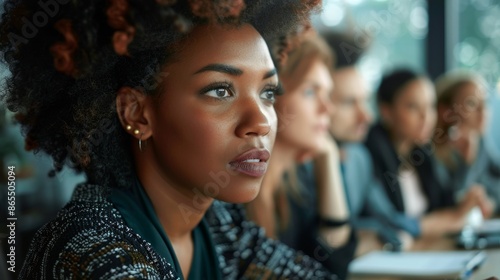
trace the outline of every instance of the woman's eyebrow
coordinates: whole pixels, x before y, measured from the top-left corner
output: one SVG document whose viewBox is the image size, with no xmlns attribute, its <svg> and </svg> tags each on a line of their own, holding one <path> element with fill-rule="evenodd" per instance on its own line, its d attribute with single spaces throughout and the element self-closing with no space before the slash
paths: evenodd
<svg viewBox="0 0 500 280">
<path fill-rule="evenodd" d="M 210 64 L 206 66 L 205 66 L 194 73 L 193 75 L 209 71 L 221 72 L 224 73 L 234 76 L 239 76 L 243 74 L 242 70 L 232 66 L 224 64 Z"/>
<path fill-rule="evenodd" d="M 212 71 L 224 73 L 235 76 L 239 76 L 243 74 L 243 70 L 240 69 L 230 65 L 224 64 L 210 64 L 203 67 L 194 73 L 194 75 L 197 74 L 209 71 Z M 277 71 L 276 69 L 272 69 L 270 70 L 264 74 L 263 79 L 267 79 L 275 75 L 277 75 Z"/>
</svg>

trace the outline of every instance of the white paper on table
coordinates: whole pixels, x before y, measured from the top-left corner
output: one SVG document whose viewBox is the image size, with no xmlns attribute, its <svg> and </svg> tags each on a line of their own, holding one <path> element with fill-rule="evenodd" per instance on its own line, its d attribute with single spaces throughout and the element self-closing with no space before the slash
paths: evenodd
<svg viewBox="0 0 500 280">
<path fill-rule="evenodd" d="M 471 265 L 475 266 L 483 262 L 486 256 L 485 252 L 471 251 L 419 252 L 396 252 L 378 251 L 373 252 L 354 260 L 349 267 L 350 276 L 362 275 L 381 276 L 420 277 L 426 278 L 439 277 L 454 277 L 459 276 L 468 270 L 472 268 Z M 471 261 L 478 262 L 472 265 Z"/>
</svg>

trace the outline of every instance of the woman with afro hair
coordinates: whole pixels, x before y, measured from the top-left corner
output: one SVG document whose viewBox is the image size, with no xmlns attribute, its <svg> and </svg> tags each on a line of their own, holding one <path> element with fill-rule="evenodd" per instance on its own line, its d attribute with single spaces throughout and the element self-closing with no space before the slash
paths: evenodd
<svg viewBox="0 0 500 280">
<path fill-rule="evenodd" d="M 262 279 L 324 279 L 335 278 L 313 260 L 265 237 L 263 230 L 246 220 L 240 203 L 251 201 L 259 191 L 276 134 L 277 117 L 272 104 L 280 90 L 277 72 L 318 1 L 168 0 L 101 0 L 79 1 L 55 0 L 5 1 L 0 30 L 0 49 L 11 74 L 5 81 L 3 97 L 9 109 L 15 113 L 26 139 L 26 149 L 48 153 L 54 160 L 53 176 L 66 165 L 85 173 L 87 181 L 76 188 L 71 200 L 52 221 L 39 230 L 33 241 L 19 279 Z"/>
</svg>

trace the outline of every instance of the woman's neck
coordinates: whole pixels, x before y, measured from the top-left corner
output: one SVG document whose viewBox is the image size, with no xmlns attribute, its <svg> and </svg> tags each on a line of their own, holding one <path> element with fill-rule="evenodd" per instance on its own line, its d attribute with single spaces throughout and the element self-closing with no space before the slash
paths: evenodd
<svg viewBox="0 0 500 280">
<path fill-rule="evenodd" d="M 277 212 L 274 198 L 280 187 L 283 176 L 287 169 L 293 166 L 298 153 L 291 152 L 289 148 L 277 141 L 275 143 L 266 174 L 263 179 L 260 192 L 256 198 L 246 206 L 249 217 L 266 230 L 266 235 L 271 238 L 276 238 L 277 232 L 276 225 L 277 223 L 275 215 L 268 214 Z"/>
<path fill-rule="evenodd" d="M 174 243 L 191 239 L 192 230 L 199 224 L 205 213 L 213 201 L 213 198 L 205 196 L 202 192 L 177 185 L 171 181 L 159 172 L 160 169 L 152 164 L 153 160 L 148 160 L 144 157 L 138 164 L 137 171 L 139 179 L 152 203 L 159 220 L 171 242 Z"/>
<path fill-rule="evenodd" d="M 290 168 L 294 166 L 298 153 L 278 141 L 274 144 L 272 155 L 270 159 L 267 172 L 263 179 L 259 196 L 263 195 L 265 196 L 272 197 L 281 184 L 284 173 Z"/>
<path fill-rule="evenodd" d="M 344 163 L 346 160 L 347 156 L 346 143 L 342 141 L 337 140 L 332 137 L 332 138 L 328 140 L 336 142 L 338 147 L 339 153 L 339 157 L 340 163 Z"/>
<path fill-rule="evenodd" d="M 408 157 L 410 153 L 414 146 L 414 145 L 412 140 L 405 139 L 391 132 L 390 135 L 392 143 L 396 152 L 399 157 L 406 158 Z"/>
</svg>

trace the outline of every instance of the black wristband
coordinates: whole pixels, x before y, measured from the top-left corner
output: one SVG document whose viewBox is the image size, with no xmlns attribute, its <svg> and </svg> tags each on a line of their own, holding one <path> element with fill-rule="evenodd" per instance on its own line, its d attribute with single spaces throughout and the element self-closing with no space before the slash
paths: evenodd
<svg viewBox="0 0 500 280">
<path fill-rule="evenodd" d="M 348 219 L 344 220 L 340 220 L 334 219 L 326 218 L 319 216 L 318 218 L 320 227 L 328 227 L 332 228 L 344 226 L 344 225 L 348 224 L 349 220 Z"/>
</svg>

